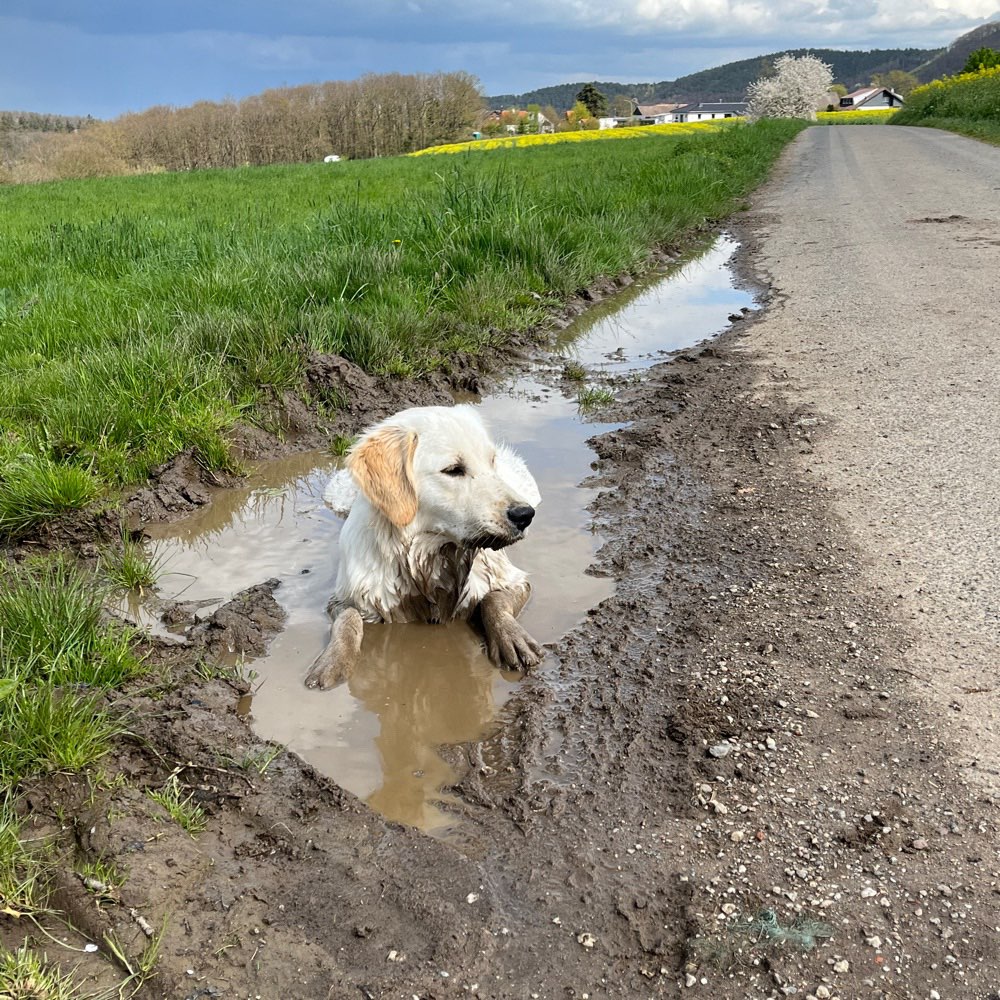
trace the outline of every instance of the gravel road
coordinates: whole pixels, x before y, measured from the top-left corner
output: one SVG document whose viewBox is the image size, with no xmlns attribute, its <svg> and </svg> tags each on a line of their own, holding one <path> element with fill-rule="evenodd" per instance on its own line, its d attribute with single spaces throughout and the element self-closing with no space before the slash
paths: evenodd
<svg viewBox="0 0 1000 1000">
<path fill-rule="evenodd" d="M 754 264 L 769 276 L 776 299 L 746 345 L 773 370 L 787 372 L 789 397 L 832 422 L 807 460 L 809 475 L 833 487 L 834 507 L 871 561 L 870 572 L 912 626 L 914 642 L 901 659 L 934 718 L 963 733 L 964 765 L 996 791 L 1000 774 L 1000 715 L 996 690 L 1000 645 L 1000 581 L 997 572 L 1000 514 L 1000 149 L 939 130 L 878 126 L 810 128 L 793 145 L 776 176 L 755 200 L 759 247 Z"/>
</svg>

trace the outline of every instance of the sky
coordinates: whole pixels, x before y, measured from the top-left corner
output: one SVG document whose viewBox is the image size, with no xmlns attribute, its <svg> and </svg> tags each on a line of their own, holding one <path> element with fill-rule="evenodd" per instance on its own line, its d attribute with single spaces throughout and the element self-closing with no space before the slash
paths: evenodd
<svg viewBox="0 0 1000 1000">
<path fill-rule="evenodd" d="M 856 49 L 941 46 L 980 23 L 1000 16 L 1000 0 L 871 0 L 834 3 L 829 0 L 267 0 L 265 0 L 0 0 L 0 108 L 108 118 L 159 104 L 182 106 L 198 101 L 245 97 L 273 87 L 356 77 L 368 72 L 424 72 L 464 70 L 478 77 L 486 94 L 519 93 L 550 84 L 591 80 L 653 82 L 786 48 L 823 47 Z"/>
</svg>

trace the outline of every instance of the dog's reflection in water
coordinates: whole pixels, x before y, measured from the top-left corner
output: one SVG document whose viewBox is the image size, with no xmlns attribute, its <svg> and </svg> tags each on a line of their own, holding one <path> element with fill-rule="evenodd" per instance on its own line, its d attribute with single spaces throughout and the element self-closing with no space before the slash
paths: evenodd
<svg viewBox="0 0 1000 1000">
<path fill-rule="evenodd" d="M 368 804 L 389 819 L 426 829 L 439 828 L 455 821 L 434 804 L 448 799 L 440 790 L 455 781 L 455 773 L 436 751 L 438 747 L 479 739 L 490 731 L 496 711 L 494 686 L 499 676 L 483 651 L 481 639 L 466 623 L 457 622 L 446 625 L 400 624 L 365 626 L 361 657 L 347 682 L 350 694 L 379 719 L 380 731 L 375 743 L 381 758 L 383 785 L 368 797 Z"/>
</svg>

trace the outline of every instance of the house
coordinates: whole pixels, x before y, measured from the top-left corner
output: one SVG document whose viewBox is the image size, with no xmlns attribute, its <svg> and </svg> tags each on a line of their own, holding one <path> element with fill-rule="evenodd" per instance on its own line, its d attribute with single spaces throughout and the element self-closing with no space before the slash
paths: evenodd
<svg viewBox="0 0 1000 1000">
<path fill-rule="evenodd" d="M 674 111 L 674 121 L 681 122 L 693 122 L 697 121 L 740 117 L 746 114 L 747 102 L 701 102 L 699 103 L 680 106 Z"/>
<path fill-rule="evenodd" d="M 839 110 L 857 110 L 863 108 L 867 110 L 881 108 L 894 108 L 901 107 L 904 103 L 903 97 L 891 89 L 882 87 L 866 87 L 839 98 Z"/>
<path fill-rule="evenodd" d="M 671 123 L 675 120 L 673 116 L 675 110 L 682 105 L 674 103 L 665 103 L 646 105 L 641 105 L 633 100 L 633 111 L 628 115 L 603 117 L 598 119 L 598 128 L 602 129 Z"/>
<path fill-rule="evenodd" d="M 510 134 L 514 134 L 526 132 L 551 133 L 555 130 L 554 124 L 540 111 L 536 112 L 511 108 L 509 109 L 493 109 L 485 112 L 482 118 L 481 130 L 485 132 L 506 132 Z"/>
</svg>

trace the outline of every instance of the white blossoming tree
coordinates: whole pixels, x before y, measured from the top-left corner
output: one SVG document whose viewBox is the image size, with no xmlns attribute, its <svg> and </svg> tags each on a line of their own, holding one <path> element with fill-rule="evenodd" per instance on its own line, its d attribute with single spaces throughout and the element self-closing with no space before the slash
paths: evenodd
<svg viewBox="0 0 1000 1000">
<path fill-rule="evenodd" d="M 831 67 L 816 57 L 808 55 L 799 57 L 784 55 L 775 60 L 773 76 L 761 78 L 749 85 L 747 117 L 752 121 L 762 118 L 788 117 L 815 120 L 817 107 L 825 103 L 825 95 L 829 92 L 833 82 Z"/>
</svg>

